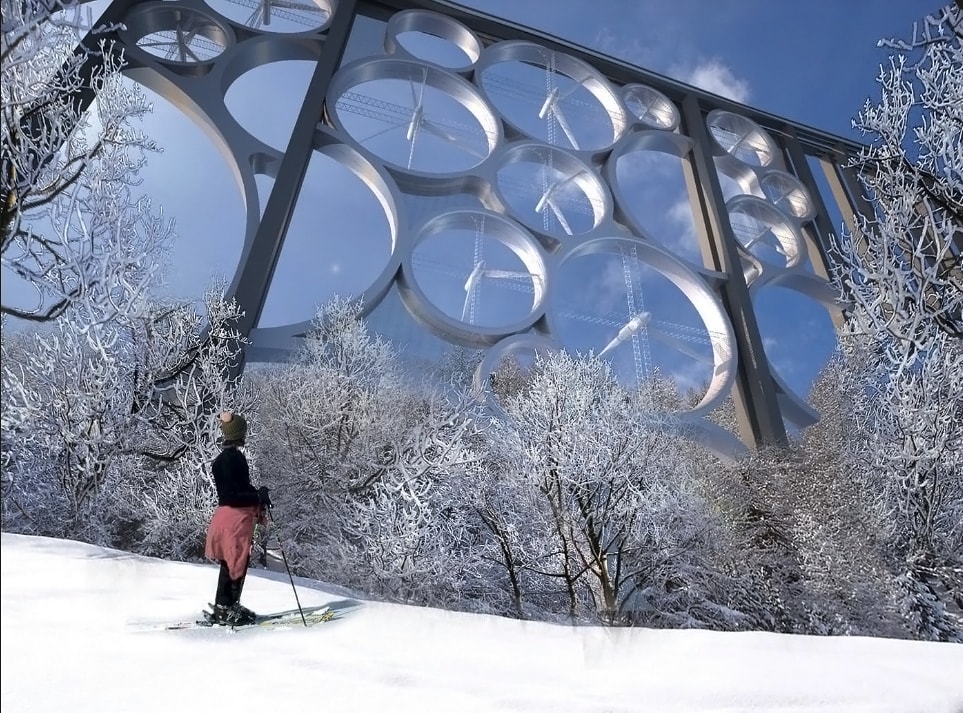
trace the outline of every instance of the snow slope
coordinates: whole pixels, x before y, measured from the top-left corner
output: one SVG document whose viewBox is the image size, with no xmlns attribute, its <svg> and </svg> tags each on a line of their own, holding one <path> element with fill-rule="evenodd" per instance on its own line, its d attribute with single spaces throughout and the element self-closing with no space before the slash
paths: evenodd
<svg viewBox="0 0 963 713">
<path fill-rule="evenodd" d="M 132 621 L 192 619 L 213 593 L 217 570 L 210 566 L 173 563 L 67 541 L 2 534 L 2 662 L 0 706 L 4 713 L 192 713 L 283 711 L 287 713 L 609 713 L 741 711 L 963 713 L 963 646 L 864 638 L 824 638 L 755 633 L 610 629 L 561 626 L 371 602 L 339 621 L 312 627 L 230 633 L 224 630 L 147 631 L 131 626 Z M 258 612 L 293 608 L 291 583 L 274 573 L 251 571 L 243 601 Z M 344 597 L 304 581 L 297 590 L 304 606 Z"/>
</svg>

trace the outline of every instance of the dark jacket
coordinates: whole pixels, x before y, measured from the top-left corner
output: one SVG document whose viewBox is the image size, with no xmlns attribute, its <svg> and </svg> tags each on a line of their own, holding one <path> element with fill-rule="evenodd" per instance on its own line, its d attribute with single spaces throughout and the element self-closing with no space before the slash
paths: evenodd
<svg viewBox="0 0 963 713">
<path fill-rule="evenodd" d="M 215 459 L 212 465 L 212 472 L 218 497 L 218 505 L 236 507 L 256 506 L 260 503 L 258 492 L 251 483 L 248 463 L 244 454 L 236 446 L 226 446 Z"/>
</svg>

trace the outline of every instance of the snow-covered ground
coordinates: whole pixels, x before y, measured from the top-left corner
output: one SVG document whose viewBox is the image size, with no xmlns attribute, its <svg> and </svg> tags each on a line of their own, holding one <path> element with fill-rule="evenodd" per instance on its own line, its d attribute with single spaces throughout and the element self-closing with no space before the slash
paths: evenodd
<svg viewBox="0 0 963 713">
<path fill-rule="evenodd" d="M 963 646 L 864 638 L 824 638 L 754 633 L 609 629 L 561 626 L 371 602 L 340 620 L 319 626 L 231 632 L 221 629 L 166 631 L 137 629 L 132 622 L 192 619 L 213 593 L 217 570 L 210 566 L 173 563 L 67 541 L 2 534 L 2 713 L 217 713 L 303 712 L 352 713 L 625 713 L 689 711 L 809 711 L 955 713 L 963 712 Z M 295 599 L 287 578 L 255 569 L 246 584 L 244 603 L 259 612 L 293 608 Z M 303 606 L 321 604 L 344 596 L 304 582 L 297 588 Z"/>
</svg>

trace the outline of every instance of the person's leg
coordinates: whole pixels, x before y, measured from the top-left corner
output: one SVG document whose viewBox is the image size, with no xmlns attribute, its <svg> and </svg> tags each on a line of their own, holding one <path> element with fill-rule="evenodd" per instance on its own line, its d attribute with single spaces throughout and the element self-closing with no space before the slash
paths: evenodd
<svg viewBox="0 0 963 713">
<path fill-rule="evenodd" d="M 230 577 L 230 572 L 226 561 L 221 560 L 215 599 L 215 604 L 222 607 L 230 607 L 235 601 L 233 590 L 233 583 Z"/>
<path fill-rule="evenodd" d="M 231 604 L 239 604 L 246 577 L 246 573 L 238 579 L 230 581 L 230 594 Z"/>
<path fill-rule="evenodd" d="M 230 577 L 230 571 L 226 561 L 221 560 L 213 609 L 213 619 L 217 622 L 223 624 L 229 623 L 231 609 L 233 602 L 232 581 Z"/>
<path fill-rule="evenodd" d="M 238 604 L 240 601 L 241 595 L 244 585 L 249 565 L 250 560 L 249 556 L 244 563 L 243 572 L 239 578 L 230 581 L 230 604 Z"/>
<path fill-rule="evenodd" d="M 232 608 L 233 615 L 237 623 L 249 623 L 253 622 L 257 615 L 251 610 L 241 605 L 240 600 L 246 578 L 249 559 L 244 568 L 244 574 L 239 578 L 231 581 L 230 586 L 231 590 Z"/>
</svg>

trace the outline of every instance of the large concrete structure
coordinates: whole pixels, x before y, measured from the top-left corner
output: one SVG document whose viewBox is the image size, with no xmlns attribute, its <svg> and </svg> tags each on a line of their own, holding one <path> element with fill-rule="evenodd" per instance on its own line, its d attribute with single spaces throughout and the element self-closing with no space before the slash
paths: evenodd
<svg viewBox="0 0 963 713">
<path fill-rule="evenodd" d="M 859 146 L 444 0 L 184 0 L 165 1 L 115 0 L 100 21 L 124 23 L 116 38 L 126 47 L 130 76 L 167 98 L 205 128 L 228 159 L 244 194 L 247 214 L 243 251 L 229 290 L 246 311 L 241 330 L 250 337 L 247 360 L 283 359 L 310 324 L 261 325 L 261 314 L 312 159 L 333 161 L 366 187 L 385 227 L 383 236 L 318 234 L 317 241 L 357 240 L 355 295 L 372 315 L 389 300 L 398 300 L 421 326 L 447 343 L 485 349 L 479 383 L 510 353 L 558 347 L 604 353 L 627 383 L 685 366 L 703 386 L 686 416 L 720 452 L 786 439 L 786 422 L 803 427 L 818 417 L 770 366 L 757 323 L 754 300 L 764 287 L 779 285 L 825 305 L 837 320 L 835 294 L 827 281 L 835 215 L 850 216 L 859 194 L 843 164 Z M 309 59 L 315 67 L 286 148 L 272 148 L 248 133 L 225 107 L 225 95 L 234 81 L 260 64 Z M 638 186 L 669 171 L 690 208 L 691 252 L 681 248 L 664 221 L 670 197 Z M 739 438 L 712 426 L 704 417 L 731 393 L 741 421 Z M 259 177 L 273 180 L 266 195 L 259 195 Z"/>
</svg>

